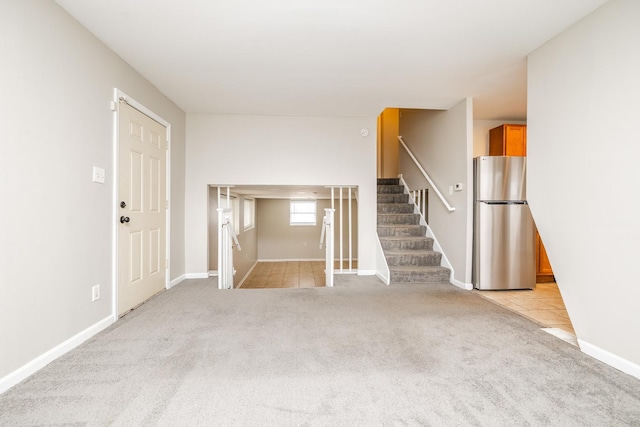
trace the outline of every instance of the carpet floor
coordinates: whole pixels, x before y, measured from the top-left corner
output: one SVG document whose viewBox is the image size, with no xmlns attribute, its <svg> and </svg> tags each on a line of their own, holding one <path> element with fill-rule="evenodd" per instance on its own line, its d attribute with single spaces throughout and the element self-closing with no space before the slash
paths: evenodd
<svg viewBox="0 0 640 427">
<path fill-rule="evenodd" d="M 640 381 L 581 353 L 577 348 L 541 330 L 537 324 L 476 295 L 447 284 L 385 286 L 373 277 L 337 276 L 335 288 L 216 290 L 214 280 L 188 280 L 150 300 L 90 340 L 60 358 L 0 396 L 0 426 L 53 425 L 86 426 L 198 426 L 203 425 L 294 426 L 640 426 Z"/>
</svg>

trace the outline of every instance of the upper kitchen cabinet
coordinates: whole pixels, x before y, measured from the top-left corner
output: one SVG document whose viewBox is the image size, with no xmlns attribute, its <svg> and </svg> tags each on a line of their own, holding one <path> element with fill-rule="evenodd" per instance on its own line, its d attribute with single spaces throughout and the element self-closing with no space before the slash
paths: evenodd
<svg viewBox="0 0 640 427">
<path fill-rule="evenodd" d="M 526 156 L 526 125 L 505 124 L 490 130 L 489 153 L 490 156 Z"/>
</svg>

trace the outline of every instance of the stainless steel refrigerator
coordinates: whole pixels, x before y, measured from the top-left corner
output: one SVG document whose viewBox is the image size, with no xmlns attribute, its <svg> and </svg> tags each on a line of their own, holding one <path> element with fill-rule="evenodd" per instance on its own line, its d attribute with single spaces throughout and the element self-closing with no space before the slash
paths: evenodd
<svg viewBox="0 0 640 427">
<path fill-rule="evenodd" d="M 535 227 L 526 198 L 526 157 L 506 156 L 481 156 L 474 159 L 474 238 L 472 280 L 475 288 L 484 290 L 533 289 L 536 281 L 535 250 Z"/>
</svg>

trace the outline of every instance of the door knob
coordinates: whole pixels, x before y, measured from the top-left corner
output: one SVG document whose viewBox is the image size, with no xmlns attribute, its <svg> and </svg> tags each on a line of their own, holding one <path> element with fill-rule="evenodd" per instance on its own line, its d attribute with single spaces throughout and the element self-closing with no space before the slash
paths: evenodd
<svg viewBox="0 0 640 427">
<path fill-rule="evenodd" d="M 128 223 L 130 220 L 130 218 L 125 216 L 121 216 L 120 218 L 120 222 L 123 223 Z"/>
<path fill-rule="evenodd" d="M 121 209 L 122 208 L 125 208 L 126 206 L 126 204 L 123 200 L 120 204 Z"/>
</svg>

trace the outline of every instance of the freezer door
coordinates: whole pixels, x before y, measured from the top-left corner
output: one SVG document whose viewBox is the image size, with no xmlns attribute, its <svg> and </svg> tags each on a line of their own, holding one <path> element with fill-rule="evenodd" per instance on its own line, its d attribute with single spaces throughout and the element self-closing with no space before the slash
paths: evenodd
<svg viewBox="0 0 640 427">
<path fill-rule="evenodd" d="M 526 157 L 508 156 L 481 156 L 474 159 L 475 185 L 475 200 L 526 200 Z"/>
<path fill-rule="evenodd" d="M 533 220 L 528 205 L 524 204 L 498 204 L 476 203 L 475 210 L 473 283 L 476 288 L 489 290 L 510 289 L 534 289 L 536 277 L 535 254 L 535 230 Z"/>
</svg>

